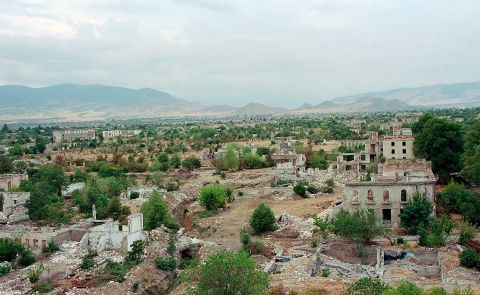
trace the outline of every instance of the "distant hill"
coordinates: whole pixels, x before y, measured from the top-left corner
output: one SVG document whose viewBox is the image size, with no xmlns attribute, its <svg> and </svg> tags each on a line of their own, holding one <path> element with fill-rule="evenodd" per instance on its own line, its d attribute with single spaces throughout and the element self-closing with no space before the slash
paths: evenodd
<svg viewBox="0 0 480 295">
<path fill-rule="evenodd" d="M 340 97 L 332 100 L 334 103 L 345 104 L 355 102 L 360 98 L 367 97 L 373 97 L 386 99 L 390 100 L 395 99 L 402 101 L 412 106 L 452 106 L 465 107 L 480 106 L 480 82 L 469 82 L 467 83 L 443 84 L 429 86 L 406 88 L 401 88 L 390 90 L 375 92 L 362 93 L 353 95 Z"/>
<path fill-rule="evenodd" d="M 394 111 L 417 109 L 428 107 L 469 107 L 480 106 L 480 82 L 447 84 L 410 88 L 402 88 L 384 91 L 363 93 L 349 96 L 340 97 L 314 105 L 306 103 L 295 109 L 289 109 L 268 106 L 256 102 L 252 102 L 242 107 L 236 107 L 225 105 L 204 106 L 198 103 L 178 98 L 168 93 L 149 88 L 137 89 L 99 85 L 87 85 L 65 84 L 38 88 L 10 85 L 0 87 L 0 121 L 12 122 L 17 121 L 71 121 L 100 120 L 176 116 L 234 116 L 241 117 L 259 115 L 277 115 L 292 114 Z"/>
</svg>

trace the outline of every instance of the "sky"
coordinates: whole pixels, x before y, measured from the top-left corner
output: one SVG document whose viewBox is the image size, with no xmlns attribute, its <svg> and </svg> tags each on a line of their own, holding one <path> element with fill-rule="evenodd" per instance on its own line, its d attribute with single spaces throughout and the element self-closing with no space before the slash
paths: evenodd
<svg viewBox="0 0 480 295">
<path fill-rule="evenodd" d="M 480 1 L 474 0 L 250 0 L 0 0 L 0 85 L 15 84 L 37 87 L 65 83 L 102 84 L 135 88 L 149 87 L 171 93 L 175 96 L 205 104 L 243 105 L 253 101 L 273 106 L 294 107 L 306 103 L 317 103 L 337 96 L 409 86 L 475 81 L 480 79 Z"/>
</svg>

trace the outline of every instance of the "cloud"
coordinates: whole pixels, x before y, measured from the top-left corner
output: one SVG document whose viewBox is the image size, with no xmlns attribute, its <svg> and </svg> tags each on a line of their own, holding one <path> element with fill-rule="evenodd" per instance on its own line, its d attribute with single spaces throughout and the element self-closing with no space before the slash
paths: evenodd
<svg viewBox="0 0 480 295">
<path fill-rule="evenodd" d="M 480 65 L 480 41 L 477 17 L 480 12 L 480 3 L 476 0 L 419 2 L 414 0 L 398 1 L 374 0 L 230 0 L 161 0 L 81 0 L 77 1 L 57 0 L 8 0 L 0 2 L 0 82 L 33 85 L 47 85 L 61 83 L 99 83 L 139 88 L 150 87 L 169 92 L 177 96 L 205 103 L 242 104 L 255 100 L 269 104 L 295 106 L 306 102 L 317 103 L 331 97 L 364 91 L 447 82 L 478 80 Z"/>
</svg>

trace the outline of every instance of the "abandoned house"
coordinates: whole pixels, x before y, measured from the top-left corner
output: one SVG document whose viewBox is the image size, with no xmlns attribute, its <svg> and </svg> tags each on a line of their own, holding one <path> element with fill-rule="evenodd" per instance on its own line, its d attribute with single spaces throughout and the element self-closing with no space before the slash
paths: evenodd
<svg viewBox="0 0 480 295">
<path fill-rule="evenodd" d="M 345 185 L 344 196 L 344 200 L 341 207 L 346 210 L 353 210 L 363 208 L 375 210 L 379 216 L 383 219 L 384 223 L 395 228 L 400 226 L 400 214 L 404 206 L 412 201 L 412 197 L 414 193 L 420 193 L 424 195 L 434 203 L 434 187 L 436 180 L 431 168 L 431 163 L 423 159 L 416 159 L 400 160 L 396 160 L 388 160 L 383 164 L 379 164 L 378 169 L 378 174 L 372 175 L 371 181 L 364 181 L 348 183 Z"/>
<path fill-rule="evenodd" d="M 0 192 L 0 224 L 12 224 L 27 220 L 29 218 L 27 209 L 25 206 L 25 204 L 30 197 L 30 192 Z"/>
<path fill-rule="evenodd" d="M 132 137 L 136 136 L 140 134 L 141 130 L 107 130 L 102 132 L 102 137 L 103 135 L 104 140 L 108 140 L 117 137 Z"/>
<path fill-rule="evenodd" d="M 275 179 L 282 181 L 294 181 L 300 178 L 305 173 L 306 157 L 304 154 L 298 154 L 287 146 L 283 145 L 271 156 L 272 160 L 276 163 L 275 172 Z"/>
<path fill-rule="evenodd" d="M 71 142 L 77 140 L 83 141 L 84 140 L 95 140 L 95 130 L 91 129 L 76 129 L 72 130 L 61 130 L 53 131 L 53 143 Z"/>
<path fill-rule="evenodd" d="M 20 186 L 21 181 L 26 180 L 28 180 L 28 174 L 24 173 L 26 174 L 4 174 L 0 175 L 0 190 L 7 191 L 9 191 Z"/>
<path fill-rule="evenodd" d="M 395 136 L 384 136 L 383 139 L 382 149 L 383 155 L 385 159 L 414 159 L 415 157 L 413 153 L 413 147 L 414 137 L 410 136 L 400 135 Z"/>
<path fill-rule="evenodd" d="M 331 165 L 331 169 L 337 171 L 337 172 L 352 171 L 358 172 L 362 171 L 366 171 L 369 165 L 379 163 L 380 147 L 379 137 L 377 132 L 370 132 L 369 139 L 360 141 L 356 140 L 342 141 L 341 145 L 347 148 L 352 148 L 360 146 L 364 147 L 363 151 L 358 152 L 344 153 L 340 153 L 337 157 L 337 162 Z"/>
</svg>

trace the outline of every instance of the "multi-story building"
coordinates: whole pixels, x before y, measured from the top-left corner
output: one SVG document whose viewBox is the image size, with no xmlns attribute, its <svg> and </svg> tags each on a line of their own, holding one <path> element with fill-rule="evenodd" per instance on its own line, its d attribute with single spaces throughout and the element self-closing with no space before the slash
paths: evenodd
<svg viewBox="0 0 480 295">
<path fill-rule="evenodd" d="M 392 136 L 384 136 L 383 139 L 383 146 L 382 144 L 383 155 L 385 159 L 414 159 L 415 157 L 413 153 L 413 147 L 414 137 L 410 136 L 400 135 L 396 135 Z"/>
<path fill-rule="evenodd" d="M 53 131 L 53 139 L 54 143 L 71 142 L 77 140 L 83 141 L 84 140 L 93 140 L 96 138 L 95 135 L 95 130 L 91 129 L 77 129 L 73 130 L 63 130 Z"/>
<path fill-rule="evenodd" d="M 131 137 L 139 135 L 141 132 L 141 130 L 107 130 L 102 132 L 102 135 L 105 140 L 108 140 L 117 137 Z"/>
<path fill-rule="evenodd" d="M 375 211 L 385 224 L 395 227 L 400 227 L 400 215 L 405 205 L 411 203 L 414 192 L 422 194 L 434 203 L 434 187 L 436 180 L 431 168 L 431 162 L 421 159 L 397 160 L 388 160 L 383 164 L 379 164 L 379 173 L 371 176 L 373 180 L 348 183 L 345 185 L 344 196 L 344 200 L 342 204 L 343 209 L 350 211 L 362 208 Z"/>
</svg>

